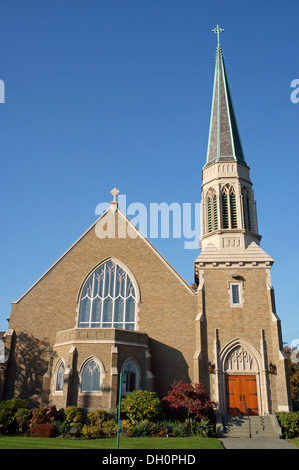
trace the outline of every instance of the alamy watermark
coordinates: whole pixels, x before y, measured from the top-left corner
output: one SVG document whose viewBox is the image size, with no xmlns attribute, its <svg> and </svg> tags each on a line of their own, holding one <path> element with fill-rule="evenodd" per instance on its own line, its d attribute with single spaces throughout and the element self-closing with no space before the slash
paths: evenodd
<svg viewBox="0 0 299 470">
<path fill-rule="evenodd" d="M 3 80 L 1 78 L 0 80 L 0 103 L 5 103 L 5 85 Z"/>
<path fill-rule="evenodd" d="M 291 101 L 295 104 L 299 102 L 299 79 L 293 79 L 290 85 L 291 88 L 295 88 L 292 92 L 290 96 Z"/>
<path fill-rule="evenodd" d="M 295 339 L 291 341 L 290 348 L 292 352 L 291 353 L 290 358 L 293 363 L 298 363 L 299 361 L 299 339 Z"/>
<path fill-rule="evenodd" d="M 120 195 L 116 204 L 117 189 L 111 191 L 115 199 L 111 204 L 113 209 L 113 203 L 118 205 L 119 209 L 146 238 L 167 238 L 184 239 L 184 249 L 197 249 L 200 232 L 200 203 L 185 203 L 181 204 L 176 202 L 169 204 L 165 202 L 157 203 L 150 203 L 148 208 L 145 204 L 138 202 L 134 202 L 128 205 L 126 195 Z M 138 232 L 128 225 L 124 217 L 118 212 L 117 222 L 118 226 L 116 236 L 115 218 L 113 217 L 106 220 L 99 219 L 95 227 L 96 235 L 100 238 L 127 238 L 137 238 Z M 110 207 L 110 203 L 104 202 L 97 205 L 95 214 L 100 216 Z"/>
</svg>

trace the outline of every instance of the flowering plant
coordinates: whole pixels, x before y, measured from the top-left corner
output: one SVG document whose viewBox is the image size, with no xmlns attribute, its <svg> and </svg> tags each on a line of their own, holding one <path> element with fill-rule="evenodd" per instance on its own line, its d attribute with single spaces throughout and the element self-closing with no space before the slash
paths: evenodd
<svg viewBox="0 0 299 470">
<path fill-rule="evenodd" d="M 52 404 L 48 404 L 50 405 L 46 405 L 42 408 L 37 408 L 32 410 L 32 418 L 30 421 L 30 427 L 31 427 L 38 424 L 44 424 L 51 423 L 55 420 L 59 420 L 62 419 L 62 413 L 58 410 L 56 409 L 56 405 Z"/>
</svg>

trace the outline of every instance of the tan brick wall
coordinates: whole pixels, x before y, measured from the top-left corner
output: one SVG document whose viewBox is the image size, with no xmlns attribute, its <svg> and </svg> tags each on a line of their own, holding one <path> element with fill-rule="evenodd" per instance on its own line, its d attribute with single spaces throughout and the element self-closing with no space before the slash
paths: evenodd
<svg viewBox="0 0 299 470">
<path fill-rule="evenodd" d="M 139 331 L 144 332 L 150 337 L 150 350 L 152 357 L 152 370 L 155 377 L 155 390 L 161 395 L 166 394 L 174 379 L 193 380 L 193 356 L 195 348 L 194 327 L 194 320 L 196 312 L 196 297 L 148 244 L 142 238 L 110 239 L 112 238 L 98 239 L 93 228 L 79 241 L 18 303 L 12 305 L 11 317 L 9 327 L 15 329 L 16 339 L 14 360 L 17 362 L 11 368 L 7 384 L 7 398 L 16 394 L 28 397 L 39 395 L 41 390 L 41 378 L 48 368 L 49 352 L 53 347 L 57 332 L 73 328 L 77 325 L 78 294 L 85 278 L 101 262 L 110 257 L 120 260 L 133 274 L 139 286 L 141 297 L 139 308 Z M 39 367 L 31 361 L 32 354 L 26 357 L 26 343 L 34 348 L 39 357 Z M 84 352 L 80 350 L 80 357 L 90 354 L 87 346 Z M 27 377 L 28 371 L 34 373 L 34 379 Z M 39 343 L 43 343 L 42 348 L 38 348 Z M 103 358 L 108 365 L 108 357 Z M 24 357 L 18 358 L 20 352 Z"/>
<path fill-rule="evenodd" d="M 205 301 L 207 317 L 208 331 L 208 337 L 214 339 L 214 330 L 216 327 L 219 331 L 219 339 L 222 348 L 229 341 L 236 337 L 246 338 L 249 342 L 259 350 L 260 348 L 260 330 L 265 329 L 268 345 L 268 352 L 271 356 L 272 343 L 271 334 L 271 320 L 268 295 L 266 283 L 266 276 L 265 269 L 253 268 L 248 269 L 244 268 L 237 271 L 244 280 L 244 291 L 243 296 L 244 302 L 242 307 L 231 307 L 229 298 L 228 285 L 228 281 L 234 281 L 232 275 L 236 269 L 215 268 L 205 269 L 204 279 L 205 281 Z M 211 341 L 209 341 L 209 348 L 211 348 Z"/>
<path fill-rule="evenodd" d="M 237 272 L 243 281 L 243 305 L 231 307 L 228 290 L 228 281 L 234 281 L 232 274 L 236 272 L 236 268 L 204 267 L 204 288 L 203 295 L 204 299 L 207 341 L 207 363 L 215 364 L 215 357 L 214 342 L 216 329 L 218 330 L 219 352 L 230 341 L 238 337 L 249 343 L 261 353 L 261 330 L 263 330 L 266 346 L 266 368 L 271 363 L 277 367 L 277 375 L 267 375 L 270 383 L 270 408 L 275 411 L 281 406 L 288 406 L 287 374 L 285 362 L 280 351 L 281 344 L 281 337 L 280 324 L 274 318 L 270 291 L 267 287 L 267 271 L 264 267 L 253 266 L 249 268 L 238 268 Z M 215 391 L 215 376 L 207 373 L 206 378 L 209 382 L 211 396 Z"/>
</svg>

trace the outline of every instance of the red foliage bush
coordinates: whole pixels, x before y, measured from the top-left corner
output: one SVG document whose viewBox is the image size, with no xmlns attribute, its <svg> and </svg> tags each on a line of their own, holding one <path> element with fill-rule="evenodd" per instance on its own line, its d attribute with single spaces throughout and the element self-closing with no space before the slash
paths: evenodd
<svg viewBox="0 0 299 470">
<path fill-rule="evenodd" d="M 214 417 L 214 402 L 210 401 L 209 397 L 203 385 L 201 384 L 188 384 L 181 381 L 173 383 L 171 391 L 170 389 L 167 396 L 162 399 L 162 403 L 164 410 L 168 414 L 175 419 L 198 418 L 200 419 L 206 417 L 212 420 Z"/>
<path fill-rule="evenodd" d="M 34 425 L 41 424 L 51 423 L 55 420 L 62 420 L 62 413 L 58 410 L 56 409 L 56 405 L 52 404 L 48 404 L 50 405 L 46 405 L 42 408 L 38 408 L 31 410 L 32 412 L 32 417 L 30 427 Z"/>
<path fill-rule="evenodd" d="M 34 437 L 51 437 L 53 432 L 54 426 L 50 423 L 43 423 L 45 424 L 40 424 L 32 425 L 31 428 L 31 436 Z"/>
</svg>

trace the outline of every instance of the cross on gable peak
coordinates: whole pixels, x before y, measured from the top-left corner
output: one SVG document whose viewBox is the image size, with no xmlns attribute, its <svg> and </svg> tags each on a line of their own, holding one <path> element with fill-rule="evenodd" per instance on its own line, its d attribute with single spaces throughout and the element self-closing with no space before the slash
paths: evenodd
<svg viewBox="0 0 299 470">
<path fill-rule="evenodd" d="M 116 188 L 113 188 L 111 191 L 111 193 L 113 197 L 113 202 L 117 202 L 116 199 L 116 198 L 118 195 L 120 191 Z"/>
</svg>

